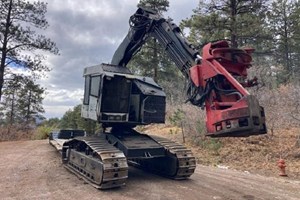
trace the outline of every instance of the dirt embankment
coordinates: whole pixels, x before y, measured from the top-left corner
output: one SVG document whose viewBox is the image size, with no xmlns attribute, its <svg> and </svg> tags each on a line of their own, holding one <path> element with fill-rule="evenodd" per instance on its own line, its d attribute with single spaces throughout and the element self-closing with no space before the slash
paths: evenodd
<svg viewBox="0 0 300 200">
<path fill-rule="evenodd" d="M 247 137 L 249 138 L 227 138 L 211 139 L 207 137 L 192 135 L 188 132 L 184 132 L 186 141 L 185 145 L 192 149 L 193 153 L 197 158 L 197 162 L 200 164 L 212 166 L 219 166 L 232 169 L 236 169 L 253 173 L 258 173 L 264 175 L 278 177 L 279 172 L 278 161 L 281 158 L 285 160 L 286 164 L 286 171 L 290 178 L 300 180 L 300 128 L 291 128 L 289 129 L 275 131 L 272 135 L 270 130 L 266 135 Z M 146 127 L 142 130 L 148 134 L 156 134 L 182 143 L 183 141 L 181 129 L 173 126 L 159 125 L 151 125 Z"/>
</svg>

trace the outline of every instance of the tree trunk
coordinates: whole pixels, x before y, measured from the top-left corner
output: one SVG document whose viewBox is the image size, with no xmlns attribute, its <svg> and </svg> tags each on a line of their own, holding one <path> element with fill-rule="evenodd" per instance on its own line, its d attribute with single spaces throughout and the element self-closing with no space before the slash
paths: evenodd
<svg viewBox="0 0 300 200">
<path fill-rule="evenodd" d="M 2 92 L 4 81 L 4 73 L 5 63 L 5 59 L 2 58 L 5 58 L 3 54 L 3 51 L 2 53 L 1 61 L 0 70 L 0 101 L 1 103 Z"/>
<path fill-rule="evenodd" d="M 28 124 L 30 117 L 30 110 L 31 102 L 32 94 L 30 89 L 29 91 L 28 102 L 26 114 L 26 123 Z"/>
<path fill-rule="evenodd" d="M 289 77 L 290 70 L 289 53 L 288 35 L 288 26 L 286 10 L 284 7 L 283 11 L 284 15 L 284 46 L 285 56 L 284 54 L 285 59 L 285 63 L 286 67 L 285 65 L 286 71 L 287 73 L 286 74 L 285 81 L 288 81 Z"/>
<path fill-rule="evenodd" d="M 183 144 L 185 144 L 185 135 L 184 130 L 183 123 L 182 120 L 180 124 L 182 133 Z"/>
<path fill-rule="evenodd" d="M 154 46 L 153 51 L 153 65 L 154 69 L 153 69 L 154 71 L 153 78 L 156 83 L 158 80 L 158 55 L 157 42 L 155 38 L 153 38 L 153 46 L 154 44 L 153 48 Z"/>
<path fill-rule="evenodd" d="M 10 127 L 14 122 L 14 117 L 15 103 L 15 90 L 14 90 L 12 95 L 11 104 L 10 120 Z"/>
<path fill-rule="evenodd" d="M 1 48 L 1 55 L 0 72 L 0 101 L 1 101 L 3 85 L 4 83 L 4 78 L 5 62 L 7 54 L 7 45 L 8 41 L 9 29 L 11 25 L 11 18 L 12 2 L 13 4 L 12 0 L 10 0 L 8 12 L 5 24 L 5 29 L 3 37 L 3 44 Z"/>
<path fill-rule="evenodd" d="M 232 20 L 231 25 L 231 45 L 233 48 L 237 48 L 238 47 L 237 38 L 237 34 L 236 21 L 237 9 L 237 5 L 236 0 L 231 0 L 231 16 Z"/>
</svg>

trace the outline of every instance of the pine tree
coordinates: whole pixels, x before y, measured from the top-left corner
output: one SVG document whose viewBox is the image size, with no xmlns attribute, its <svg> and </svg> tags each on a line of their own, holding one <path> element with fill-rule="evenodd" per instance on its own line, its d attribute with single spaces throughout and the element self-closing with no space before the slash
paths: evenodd
<svg viewBox="0 0 300 200">
<path fill-rule="evenodd" d="M 19 93 L 18 105 L 17 109 L 18 109 L 20 113 L 20 117 L 21 117 L 27 125 L 30 121 L 35 120 L 35 117 L 38 117 L 39 113 L 44 113 L 44 110 L 42 106 L 43 95 L 45 91 L 45 89 L 40 86 L 40 85 L 33 82 L 33 80 L 27 77 L 23 77 L 23 85 L 20 90 Z"/>
<path fill-rule="evenodd" d="M 90 135 L 95 133 L 100 127 L 97 123 L 96 121 L 88 120 L 85 119 L 81 117 L 81 105 L 77 105 L 72 109 L 68 110 L 63 116 L 60 122 L 60 124 L 59 128 L 64 129 L 68 128 L 75 129 L 79 129 L 84 130 Z"/>
<path fill-rule="evenodd" d="M 267 1 L 263 0 L 251 0 L 247 1 L 241 0 L 226 0 L 210 1 L 200 0 L 198 8 L 194 10 L 194 14 L 188 19 L 182 21 L 181 27 L 190 28 L 190 34 L 189 39 L 196 45 L 201 46 L 209 42 L 222 39 L 230 39 L 232 47 L 244 46 L 250 44 L 260 38 L 265 38 L 266 36 L 262 30 L 262 25 L 265 18 L 266 5 Z"/>
<path fill-rule="evenodd" d="M 173 62 L 169 57 L 162 46 L 158 42 L 155 38 L 148 38 L 148 39 L 139 52 L 132 59 L 127 66 L 131 69 L 132 72 L 139 75 L 151 77 L 164 88 L 167 95 L 167 100 L 170 102 L 176 102 L 183 101 L 182 99 L 185 82 L 184 78 Z M 141 0 L 138 5 L 140 6 L 149 7 L 157 11 L 162 15 L 168 9 L 169 5 L 169 1 L 165 0 Z"/>
<path fill-rule="evenodd" d="M 0 66 L 0 101 L 2 96 L 2 90 L 4 83 L 4 78 L 8 66 L 21 67 L 30 70 L 36 75 L 34 72 L 46 72 L 50 69 L 42 63 L 44 56 L 37 54 L 33 54 L 36 56 L 30 56 L 28 52 L 32 53 L 36 50 L 41 50 L 52 53 L 57 54 L 58 50 L 54 42 L 42 35 L 36 33 L 35 29 L 45 29 L 48 27 L 48 23 L 45 18 L 45 14 L 47 10 L 47 4 L 39 1 L 35 2 L 22 0 L 0 0 L 0 53 L 1 57 Z"/>
<path fill-rule="evenodd" d="M 156 10 L 161 13 L 167 11 L 169 6 L 169 1 L 167 0 L 140 0 L 138 4 L 138 6 L 150 7 L 152 9 Z"/>
<path fill-rule="evenodd" d="M 146 76 L 151 76 L 157 82 L 159 82 L 159 78 L 161 69 L 165 69 L 169 67 L 164 65 L 170 65 L 170 62 L 163 58 L 167 57 L 162 48 L 159 44 L 155 38 L 148 38 L 148 39 L 140 51 L 131 61 L 128 66 L 129 68 L 133 70 L 134 73 Z M 141 0 L 138 5 L 139 6 L 148 7 L 153 9 L 159 12 L 160 13 L 166 12 L 169 6 L 169 1 L 167 0 Z"/>
<path fill-rule="evenodd" d="M 71 110 L 66 111 L 61 120 L 61 128 L 66 129 L 78 129 L 77 122 L 76 124 L 75 114 L 74 110 L 70 109 Z"/>
<path fill-rule="evenodd" d="M 6 86 L 3 91 L 4 97 L 2 103 L 2 109 L 3 113 L 6 113 L 6 123 L 11 125 L 17 123 L 24 123 L 27 125 L 29 122 L 34 120 L 37 115 L 44 112 L 42 105 L 43 96 L 44 90 L 39 84 L 35 84 L 31 78 L 27 77 L 19 76 L 15 75 L 7 82 Z"/>
<path fill-rule="evenodd" d="M 182 21 L 180 25 L 183 29 L 187 28 L 189 33 L 188 38 L 193 44 L 201 49 L 206 43 L 226 39 L 231 40 L 231 46 L 240 48 L 245 47 L 251 47 L 255 49 L 255 51 L 253 55 L 254 65 L 249 72 L 250 76 L 253 74 L 258 77 L 262 86 L 271 86 L 273 79 L 268 78 L 272 72 L 271 68 L 274 64 L 272 55 L 273 43 L 273 39 L 270 28 L 267 23 L 267 15 L 269 7 L 268 6 L 270 1 L 266 0 L 251 0 L 247 1 L 241 0 L 223 0 L 213 1 L 199 0 L 199 6 L 194 10 L 194 14 L 189 18 Z"/>
<path fill-rule="evenodd" d="M 298 77 L 300 69 L 299 64 L 300 54 L 300 50 L 299 46 L 300 42 L 300 18 L 299 20 L 300 11 L 299 2 L 294 0 L 277 0 L 272 3 L 272 7 L 269 13 L 268 18 L 269 25 L 274 39 L 273 42 L 273 53 L 275 62 L 274 64 L 277 69 L 281 66 L 281 70 L 277 71 L 278 79 L 279 83 L 285 83 L 289 81 L 293 77 Z"/>
<path fill-rule="evenodd" d="M 8 80 L 6 86 L 3 91 L 4 98 L 2 102 L 1 101 L 2 112 L 5 117 L 4 118 L 5 124 L 7 124 L 11 125 L 15 123 L 19 122 L 20 118 L 20 114 L 18 109 L 17 108 L 18 98 L 19 94 L 19 90 L 21 87 L 21 77 L 17 76 L 13 76 L 12 78 Z"/>
</svg>

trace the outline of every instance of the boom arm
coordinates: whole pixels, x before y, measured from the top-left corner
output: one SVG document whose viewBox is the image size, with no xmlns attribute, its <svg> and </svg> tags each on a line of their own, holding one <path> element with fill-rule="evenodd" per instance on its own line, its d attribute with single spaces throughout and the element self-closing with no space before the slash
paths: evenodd
<svg viewBox="0 0 300 200">
<path fill-rule="evenodd" d="M 214 43 L 210 43 L 204 46 L 202 58 L 197 51 L 183 36 L 179 27 L 172 22 L 171 19 L 166 20 L 156 12 L 150 9 L 139 7 L 135 14 L 130 17 L 130 29 L 127 35 L 116 51 L 112 60 L 112 64 L 125 67 L 130 60 L 140 49 L 148 37 L 152 37 L 156 38 L 183 74 L 189 81 L 187 93 L 188 99 L 192 104 L 201 107 L 205 104 L 207 118 L 206 123 L 208 135 L 215 137 L 220 136 L 247 136 L 266 133 L 266 129 L 264 111 L 254 96 L 250 95 L 244 87 L 255 85 L 256 80 L 245 81 L 247 76 L 247 70 L 251 65 L 251 54 L 254 49 L 240 49 L 230 48 L 227 41 L 219 41 Z M 241 80 L 237 82 L 236 78 Z"/>
<path fill-rule="evenodd" d="M 137 53 L 144 43 L 149 36 L 157 39 L 159 43 L 163 46 L 170 57 L 181 71 L 186 78 L 190 77 L 189 76 L 189 69 L 196 64 L 200 58 L 199 52 L 183 37 L 180 28 L 176 24 L 172 23 L 171 19 L 167 20 L 160 16 L 156 11 L 139 7 L 135 14 L 130 17 L 130 28 L 129 32 L 125 38 L 116 51 L 111 62 L 113 65 L 126 66 L 131 59 L 134 54 Z"/>
<path fill-rule="evenodd" d="M 201 57 L 196 49 L 184 38 L 180 29 L 177 25 L 173 23 L 171 19 L 166 20 L 153 9 L 139 7 L 135 14 L 131 16 L 129 21 L 130 27 L 129 32 L 114 54 L 111 62 L 113 65 L 124 66 L 124 68 L 134 55 L 138 52 L 145 42 L 148 37 L 156 38 L 161 45 L 165 50 L 171 59 L 179 69 L 189 82 L 188 83 L 187 95 L 188 99 L 193 105 L 202 106 L 204 103 L 206 97 L 206 93 L 202 87 L 197 87 L 192 83 L 189 70 L 193 66 L 200 63 Z"/>
</svg>

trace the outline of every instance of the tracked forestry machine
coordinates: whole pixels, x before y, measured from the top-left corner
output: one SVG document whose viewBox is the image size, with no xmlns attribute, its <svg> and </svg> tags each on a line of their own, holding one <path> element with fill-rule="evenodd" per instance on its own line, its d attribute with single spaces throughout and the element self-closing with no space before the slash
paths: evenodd
<svg viewBox="0 0 300 200">
<path fill-rule="evenodd" d="M 102 124 L 104 130 L 99 136 L 89 137 L 79 137 L 65 143 L 62 152 L 62 160 L 67 168 L 93 185 L 97 188 L 103 189 L 124 186 L 128 175 L 128 163 L 173 179 L 185 179 L 193 175 L 196 165 L 196 161 L 191 151 L 182 145 L 160 137 L 143 134 L 133 129 L 136 125 L 146 125 L 152 123 L 165 123 L 166 97 L 164 91 L 152 78 L 133 75 L 126 66 L 133 56 L 140 50 L 147 38 L 151 37 L 156 38 L 189 82 L 187 93 L 188 100 L 192 105 L 206 108 L 206 118 L 207 135 L 213 137 L 244 137 L 266 133 L 264 109 L 259 104 L 256 98 L 248 93 L 243 87 L 255 85 L 257 80 L 246 80 L 247 70 L 251 65 L 251 54 L 254 49 L 243 49 L 231 48 L 226 40 L 206 44 L 202 51 L 202 56 L 183 36 L 179 27 L 174 24 L 171 19 L 166 19 L 151 9 L 139 7 L 135 14 L 130 17 L 130 28 L 127 35 L 116 51 L 110 64 L 102 64 L 84 69 L 85 85 L 82 109 L 82 117 L 97 121 Z"/>
</svg>

